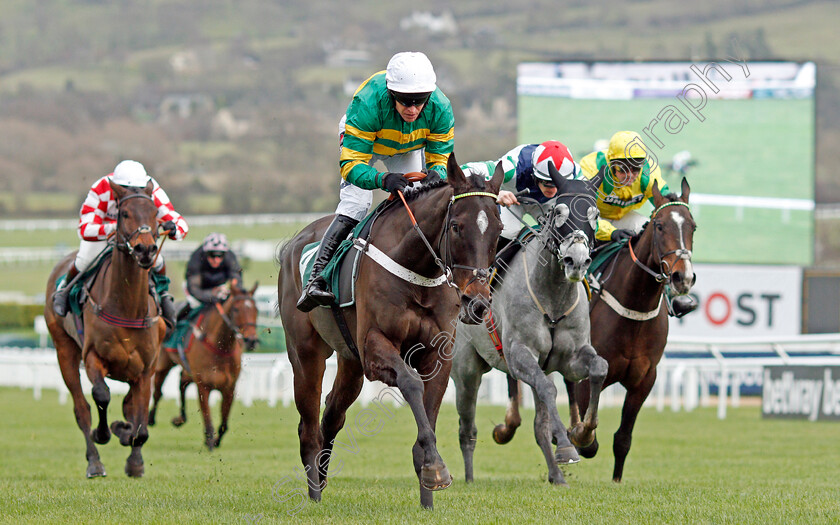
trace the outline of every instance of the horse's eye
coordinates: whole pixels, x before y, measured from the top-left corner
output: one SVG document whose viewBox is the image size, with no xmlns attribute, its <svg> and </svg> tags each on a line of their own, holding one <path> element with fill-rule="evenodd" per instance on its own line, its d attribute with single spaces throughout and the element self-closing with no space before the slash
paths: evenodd
<svg viewBox="0 0 840 525">
<path fill-rule="evenodd" d="M 122 211 L 121 213 L 120 211 L 120 215 L 123 219 L 127 219 L 129 216 L 129 215 L 127 211 Z"/>
<path fill-rule="evenodd" d="M 452 231 L 457 234 L 458 233 L 460 232 L 460 227 L 458 223 L 454 222 L 452 222 L 451 227 Z"/>
<path fill-rule="evenodd" d="M 661 223 L 657 222 L 655 222 L 655 225 L 658 231 L 662 231 L 663 229 L 663 227 Z"/>
</svg>

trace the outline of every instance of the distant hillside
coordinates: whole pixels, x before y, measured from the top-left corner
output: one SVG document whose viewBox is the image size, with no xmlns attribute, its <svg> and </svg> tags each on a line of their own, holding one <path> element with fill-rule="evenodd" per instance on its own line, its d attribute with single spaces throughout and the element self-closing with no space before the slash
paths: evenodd
<svg viewBox="0 0 840 525">
<path fill-rule="evenodd" d="M 456 115 L 456 153 L 461 161 L 495 158 L 516 143 L 515 66 L 522 61 L 565 59 L 725 59 L 734 37 L 751 59 L 815 60 L 820 66 L 818 94 L 817 201 L 840 201 L 840 183 L 830 168 L 840 164 L 840 148 L 830 147 L 840 136 L 840 46 L 836 35 L 840 17 L 836 2 L 777 0 L 744 3 L 719 0 L 692 4 L 662 0 L 584 2 L 514 1 L 501 6 L 477 0 L 424 2 L 427 16 L 395 3 L 272 1 L 80 0 L 46 1 L 6 0 L 0 4 L 0 204 L 0 214 L 74 214 L 89 183 L 127 156 L 144 162 L 178 204 L 189 212 L 328 211 L 338 198 L 336 125 L 359 81 L 383 67 L 392 53 L 402 50 L 424 50 L 434 62 L 442 88 L 452 100 Z"/>
</svg>

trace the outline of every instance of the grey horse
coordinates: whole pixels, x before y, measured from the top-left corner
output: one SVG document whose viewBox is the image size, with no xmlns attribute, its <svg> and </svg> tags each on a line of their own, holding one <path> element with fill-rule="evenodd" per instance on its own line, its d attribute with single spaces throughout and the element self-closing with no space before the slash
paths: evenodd
<svg viewBox="0 0 840 525">
<path fill-rule="evenodd" d="M 546 203 L 540 230 L 512 259 L 503 281 L 493 285 L 492 315 L 503 350 L 498 352 L 486 323 L 477 325 L 458 324 L 455 339 L 455 351 L 451 375 L 456 386 L 456 403 L 459 416 L 459 438 L 465 464 L 465 480 L 473 481 L 473 454 L 476 442 L 475 406 L 482 375 L 494 367 L 533 388 L 536 410 L 534 425 L 536 440 L 546 459 L 550 483 L 567 486 L 559 465 L 579 462 L 576 447 L 592 442 L 597 421 L 598 395 L 608 370 L 607 362 L 598 355 L 590 343 L 590 329 L 587 294 L 582 282 L 590 262 L 590 251 L 598 216 L 593 190 L 598 184 L 560 178 L 557 197 Z M 559 371 L 567 381 L 590 380 L 592 394 L 584 420 L 567 432 L 560 418 L 556 405 L 557 388 L 548 373 Z M 556 444 L 556 453 L 552 454 L 551 443 Z"/>
</svg>

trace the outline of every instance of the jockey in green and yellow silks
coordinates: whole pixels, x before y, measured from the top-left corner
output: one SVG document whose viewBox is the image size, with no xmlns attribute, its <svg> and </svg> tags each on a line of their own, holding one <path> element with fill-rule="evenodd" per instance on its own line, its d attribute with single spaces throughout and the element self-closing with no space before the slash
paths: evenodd
<svg viewBox="0 0 840 525">
<path fill-rule="evenodd" d="M 606 150 L 595 151 L 581 159 L 580 166 L 584 177 L 591 179 L 601 172 L 605 175 L 596 195 L 600 217 L 596 234 L 596 240 L 605 242 L 616 241 L 632 237 L 640 232 L 649 218 L 636 212 L 647 200 L 653 204 L 652 188 L 655 182 L 663 195 L 671 192 L 662 177 L 660 169 L 654 158 L 649 154 L 645 145 L 638 133 L 630 131 L 620 131 L 613 135 Z M 688 295 L 675 295 L 672 289 L 666 285 L 665 293 L 669 314 L 678 318 L 698 308 L 698 302 Z"/>
<path fill-rule="evenodd" d="M 404 189 L 409 184 L 405 173 L 426 171 L 425 184 L 432 184 L 446 178 L 446 165 L 454 143 L 454 117 L 450 102 L 437 86 L 433 66 L 424 53 L 404 52 L 393 56 L 384 71 L 374 74 L 360 85 L 339 124 L 340 157 L 339 161 L 341 177 L 340 198 L 333 221 L 325 233 L 316 256 L 310 279 L 304 286 L 297 308 L 305 313 L 320 305 L 329 306 L 335 298 L 320 274 L 329 261 L 338 245 L 368 212 L 373 200 L 372 190 L 380 188 L 393 194 Z M 386 171 L 380 172 L 373 166 L 378 160 L 384 164 Z"/>
<path fill-rule="evenodd" d="M 659 191 L 664 194 L 670 191 L 662 177 L 660 168 L 647 154 L 646 148 L 639 134 L 631 131 L 620 131 L 613 135 L 606 150 L 592 152 L 581 159 L 580 164 L 583 175 L 590 180 L 601 172 L 606 171 L 597 195 L 600 215 L 596 239 L 600 241 L 608 241 L 631 236 L 639 232 L 648 218 L 636 212 L 646 201 L 653 202 L 652 190 L 654 181 L 658 182 Z"/>
</svg>

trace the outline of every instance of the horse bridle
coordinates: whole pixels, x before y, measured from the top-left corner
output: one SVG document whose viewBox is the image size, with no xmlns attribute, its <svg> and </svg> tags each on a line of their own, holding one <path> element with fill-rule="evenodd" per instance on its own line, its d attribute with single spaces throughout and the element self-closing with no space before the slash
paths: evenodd
<svg viewBox="0 0 840 525">
<path fill-rule="evenodd" d="M 122 217 L 120 211 L 122 204 L 127 201 L 133 198 L 144 198 L 154 203 L 154 199 L 144 193 L 133 193 L 117 200 L 117 223 L 115 244 L 117 248 L 128 253 L 132 258 L 141 268 L 148 269 L 151 265 L 147 267 L 140 263 L 135 253 L 134 247 L 131 245 L 131 241 L 139 235 L 150 233 L 153 237 L 155 243 L 159 235 L 157 229 L 147 225 L 140 226 L 136 230 L 126 237 L 121 228 L 121 221 Z M 120 237 L 124 237 L 124 241 L 120 241 Z"/>
<path fill-rule="evenodd" d="M 256 328 L 258 326 L 256 322 L 243 323 L 242 327 L 235 324 L 229 316 L 224 311 L 218 303 L 216 303 L 218 312 L 227 326 L 234 334 L 237 339 L 241 341 L 245 339 L 240 329 L 241 328 L 252 326 Z M 249 294 L 234 294 L 231 300 L 232 300 L 231 310 L 235 309 L 235 303 L 241 300 L 254 300 Z"/>
<path fill-rule="evenodd" d="M 657 282 L 662 283 L 667 282 L 671 277 L 671 265 L 664 259 L 671 255 L 676 255 L 676 260 L 683 259 L 690 261 L 692 255 L 691 250 L 684 248 L 679 248 L 663 253 L 661 253 L 657 239 L 657 230 L 656 226 L 660 224 L 656 218 L 659 212 L 663 209 L 670 206 L 684 206 L 688 208 L 688 204 L 681 201 L 672 201 L 664 204 L 654 210 L 651 215 L 651 222 L 653 227 L 652 244 L 652 251 L 659 260 L 660 269 L 660 273 L 657 273 L 639 260 L 634 253 L 631 242 L 627 242 L 633 262 L 654 278 Z"/>
<path fill-rule="evenodd" d="M 498 195 L 490 192 L 476 191 L 472 191 L 454 195 L 450 198 L 445 217 L 442 233 L 438 240 L 438 252 L 443 255 L 444 261 L 441 260 L 432 249 L 431 246 L 421 232 L 421 237 L 438 265 L 447 277 L 447 282 L 450 286 L 458 288 L 452 280 L 451 268 L 466 270 L 471 272 L 472 276 L 465 286 L 465 289 L 477 280 L 483 283 L 487 282 L 492 272 L 492 267 L 482 268 L 453 263 L 449 237 L 450 229 L 449 225 L 451 213 L 451 209 L 455 201 L 462 198 L 471 197 L 490 197 L 496 200 Z"/>
<path fill-rule="evenodd" d="M 566 235 L 560 236 L 560 229 L 567 225 L 568 217 L 557 229 L 557 234 L 555 235 L 554 223 L 556 218 L 558 204 L 566 204 L 558 202 L 547 215 L 543 215 L 544 220 L 543 225 L 549 238 L 546 247 L 551 251 L 553 251 L 562 256 L 562 246 L 569 244 L 573 244 L 579 242 L 587 242 L 588 245 L 591 241 L 583 231 L 571 228 Z M 584 193 L 566 193 L 557 195 L 552 198 L 558 200 L 562 197 L 571 197 L 571 203 L 577 198 L 583 198 L 592 201 L 592 205 L 595 206 L 596 201 L 594 196 Z M 572 206 L 567 205 L 569 212 L 570 217 L 574 211 Z"/>
</svg>

